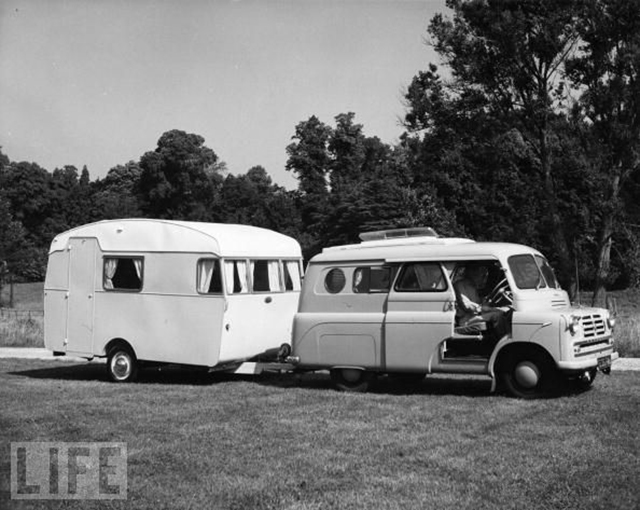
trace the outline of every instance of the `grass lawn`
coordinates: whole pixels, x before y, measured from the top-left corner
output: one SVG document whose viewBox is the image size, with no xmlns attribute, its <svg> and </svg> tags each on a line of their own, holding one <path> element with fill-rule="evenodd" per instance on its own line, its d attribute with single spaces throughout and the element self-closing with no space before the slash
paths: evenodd
<svg viewBox="0 0 640 510">
<path fill-rule="evenodd" d="M 175 369 L 143 372 L 139 383 L 122 385 L 107 383 L 103 364 L 54 361 L 0 360 L 0 429 L 2 433 L 0 473 L 0 508 L 167 508 L 260 509 L 392 508 L 405 509 L 636 509 L 640 500 L 640 374 L 616 371 L 609 377 L 599 376 L 591 391 L 547 400 L 523 401 L 490 394 L 485 380 L 433 377 L 411 388 L 381 382 L 371 394 L 346 394 L 333 391 L 327 375 L 319 374 L 300 376 L 263 376 L 255 379 L 198 373 Z M 103 502 L 83 501 L 8 501 L 10 441 L 116 441 L 128 444 L 128 500 Z"/>
</svg>

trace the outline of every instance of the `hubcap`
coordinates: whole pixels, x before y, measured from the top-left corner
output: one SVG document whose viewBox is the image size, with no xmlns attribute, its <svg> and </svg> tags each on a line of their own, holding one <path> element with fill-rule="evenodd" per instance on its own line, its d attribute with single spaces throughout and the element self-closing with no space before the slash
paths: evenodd
<svg viewBox="0 0 640 510">
<path fill-rule="evenodd" d="M 342 372 L 342 376 L 346 382 L 352 383 L 356 383 L 360 380 L 362 376 L 362 372 L 360 370 L 354 369 L 343 369 Z"/>
<path fill-rule="evenodd" d="M 115 376 L 119 379 L 124 379 L 130 375 L 131 369 L 131 363 L 129 357 L 125 354 L 119 354 L 114 357 L 112 364 L 112 370 Z"/>
<path fill-rule="evenodd" d="M 529 361 L 523 361 L 517 365 L 514 371 L 515 380 L 521 387 L 528 389 L 534 388 L 539 383 L 540 377 L 540 372 L 537 366 L 533 363 Z"/>
</svg>

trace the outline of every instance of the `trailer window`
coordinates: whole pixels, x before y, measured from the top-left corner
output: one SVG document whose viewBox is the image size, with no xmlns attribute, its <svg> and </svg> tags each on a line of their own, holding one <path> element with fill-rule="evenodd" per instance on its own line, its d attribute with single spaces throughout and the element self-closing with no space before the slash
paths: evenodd
<svg viewBox="0 0 640 510">
<path fill-rule="evenodd" d="M 283 266 L 285 289 L 287 291 L 301 291 L 301 276 L 300 265 L 299 261 L 295 260 L 293 261 L 283 261 Z"/>
<path fill-rule="evenodd" d="M 360 267 L 356 268 L 354 274 L 353 289 L 354 293 L 379 293 L 388 292 L 395 274 L 395 270 L 388 266 L 380 266 L 378 267 Z"/>
<path fill-rule="evenodd" d="M 138 291 L 142 289 L 143 261 L 141 257 L 112 257 L 104 259 L 103 287 L 107 290 L 115 290 Z"/>
<path fill-rule="evenodd" d="M 243 260 L 229 260 L 224 263 L 225 271 L 226 290 L 228 294 L 237 294 L 248 293 L 249 289 L 247 275 L 247 263 Z"/>
<path fill-rule="evenodd" d="M 281 291 L 280 274 L 280 267 L 277 260 L 251 260 L 251 269 L 253 288 L 253 292 L 276 292 Z"/>
<path fill-rule="evenodd" d="M 411 263 L 405 265 L 402 270 L 394 289 L 399 292 L 438 292 L 446 290 L 447 286 L 440 264 L 436 263 Z"/>
<path fill-rule="evenodd" d="M 199 259 L 197 267 L 197 291 L 202 294 L 222 294 L 222 282 L 220 261 L 217 259 Z"/>
</svg>

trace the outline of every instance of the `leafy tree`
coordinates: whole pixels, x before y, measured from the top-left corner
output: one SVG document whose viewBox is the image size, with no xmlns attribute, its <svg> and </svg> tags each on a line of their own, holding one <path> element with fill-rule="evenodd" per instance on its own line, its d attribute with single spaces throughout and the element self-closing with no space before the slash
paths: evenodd
<svg viewBox="0 0 640 510">
<path fill-rule="evenodd" d="M 141 172 L 139 188 L 143 212 L 152 217 L 191 220 L 206 220 L 211 217 L 222 178 L 214 169 L 218 158 L 214 151 L 204 145 L 204 137 L 178 130 L 165 132 L 160 138 L 155 152 L 145 152 L 140 161 Z"/>
<path fill-rule="evenodd" d="M 594 303 L 603 304 L 605 284 L 611 281 L 610 266 L 612 243 L 623 215 L 623 188 L 632 183 L 640 167 L 640 3 L 636 0 L 591 0 L 586 3 L 577 26 L 581 41 L 580 50 L 570 62 L 569 74 L 576 89 L 582 92 L 576 113 L 591 131 L 589 156 L 598 175 L 599 187 L 602 192 L 602 205 L 599 209 L 599 225 L 596 243 L 597 250 Z"/>
<path fill-rule="evenodd" d="M 292 138 L 294 140 L 286 149 L 288 156 L 286 164 L 286 169 L 293 172 L 299 180 L 301 222 L 307 235 L 302 245 L 305 256 L 309 257 L 318 252 L 322 246 L 322 236 L 323 220 L 327 210 L 329 194 L 328 183 L 331 166 L 331 158 L 328 151 L 328 143 L 333 129 L 323 123 L 315 116 L 311 116 L 308 120 L 298 123 Z"/>
<path fill-rule="evenodd" d="M 46 222 L 50 212 L 50 190 L 51 174 L 35 163 L 21 162 L 8 164 L 0 175 L 0 188 L 4 197 L 9 203 L 14 220 L 20 222 L 27 231 L 31 240 L 38 246 L 45 246 L 51 241 L 50 236 L 45 227 Z"/>
<path fill-rule="evenodd" d="M 137 162 L 131 161 L 123 165 L 119 165 L 109 170 L 105 178 L 94 183 L 92 192 L 93 198 L 93 208 L 91 214 L 92 221 L 104 219 L 131 218 L 142 216 L 137 194 L 142 170 Z"/>
<path fill-rule="evenodd" d="M 574 50 L 578 39 L 576 28 L 576 14 L 579 1 L 548 2 L 541 0 L 510 2 L 498 0 L 448 0 L 447 5 L 455 12 L 451 21 L 438 14 L 432 19 L 429 29 L 435 48 L 451 71 L 453 83 L 448 87 L 462 99 L 473 100 L 483 109 L 512 129 L 516 128 L 537 159 L 536 169 L 539 173 L 544 189 L 545 208 L 562 275 L 566 278 L 571 274 L 572 261 L 558 200 L 554 160 L 556 153 L 552 140 L 553 124 L 567 97 L 563 76 L 564 65 Z M 415 120 L 416 125 L 429 126 L 429 119 Z M 417 102 L 418 109 L 411 115 L 419 115 L 422 102 Z M 440 107 L 436 100 L 427 106 Z"/>
</svg>

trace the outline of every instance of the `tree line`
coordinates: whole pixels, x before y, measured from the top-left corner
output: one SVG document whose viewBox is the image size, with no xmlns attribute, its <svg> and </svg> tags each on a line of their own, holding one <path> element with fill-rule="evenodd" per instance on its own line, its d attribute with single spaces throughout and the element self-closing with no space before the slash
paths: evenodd
<svg viewBox="0 0 640 510">
<path fill-rule="evenodd" d="M 378 137 L 366 135 L 353 112 L 340 113 L 328 124 L 314 115 L 293 127 L 286 168 L 297 177 L 298 188 L 290 191 L 275 184 L 260 165 L 234 177 L 200 135 L 174 130 L 162 134 L 156 146 L 138 159 L 112 168 L 104 178 L 91 181 L 88 170 L 69 166 L 49 172 L 35 163 L 13 162 L 0 151 L 0 258 L 11 272 L 25 279 L 43 278 L 47 248 L 53 236 L 74 226 L 106 218 L 145 217 L 250 224 L 275 230 L 298 238 L 307 258 L 329 245 L 357 242 L 360 231 L 427 225 L 443 234 L 535 245 L 551 259 L 565 288 L 575 291 L 578 283 L 594 290 L 594 301 L 601 302 L 605 287 L 626 287 L 640 284 L 640 80 L 640 0 L 519 0 L 448 0 L 449 14 L 435 14 L 428 26 L 427 40 L 440 56 L 441 66 L 431 63 L 414 77 L 405 92 L 404 132 L 396 144 L 383 143 Z"/>
</svg>

